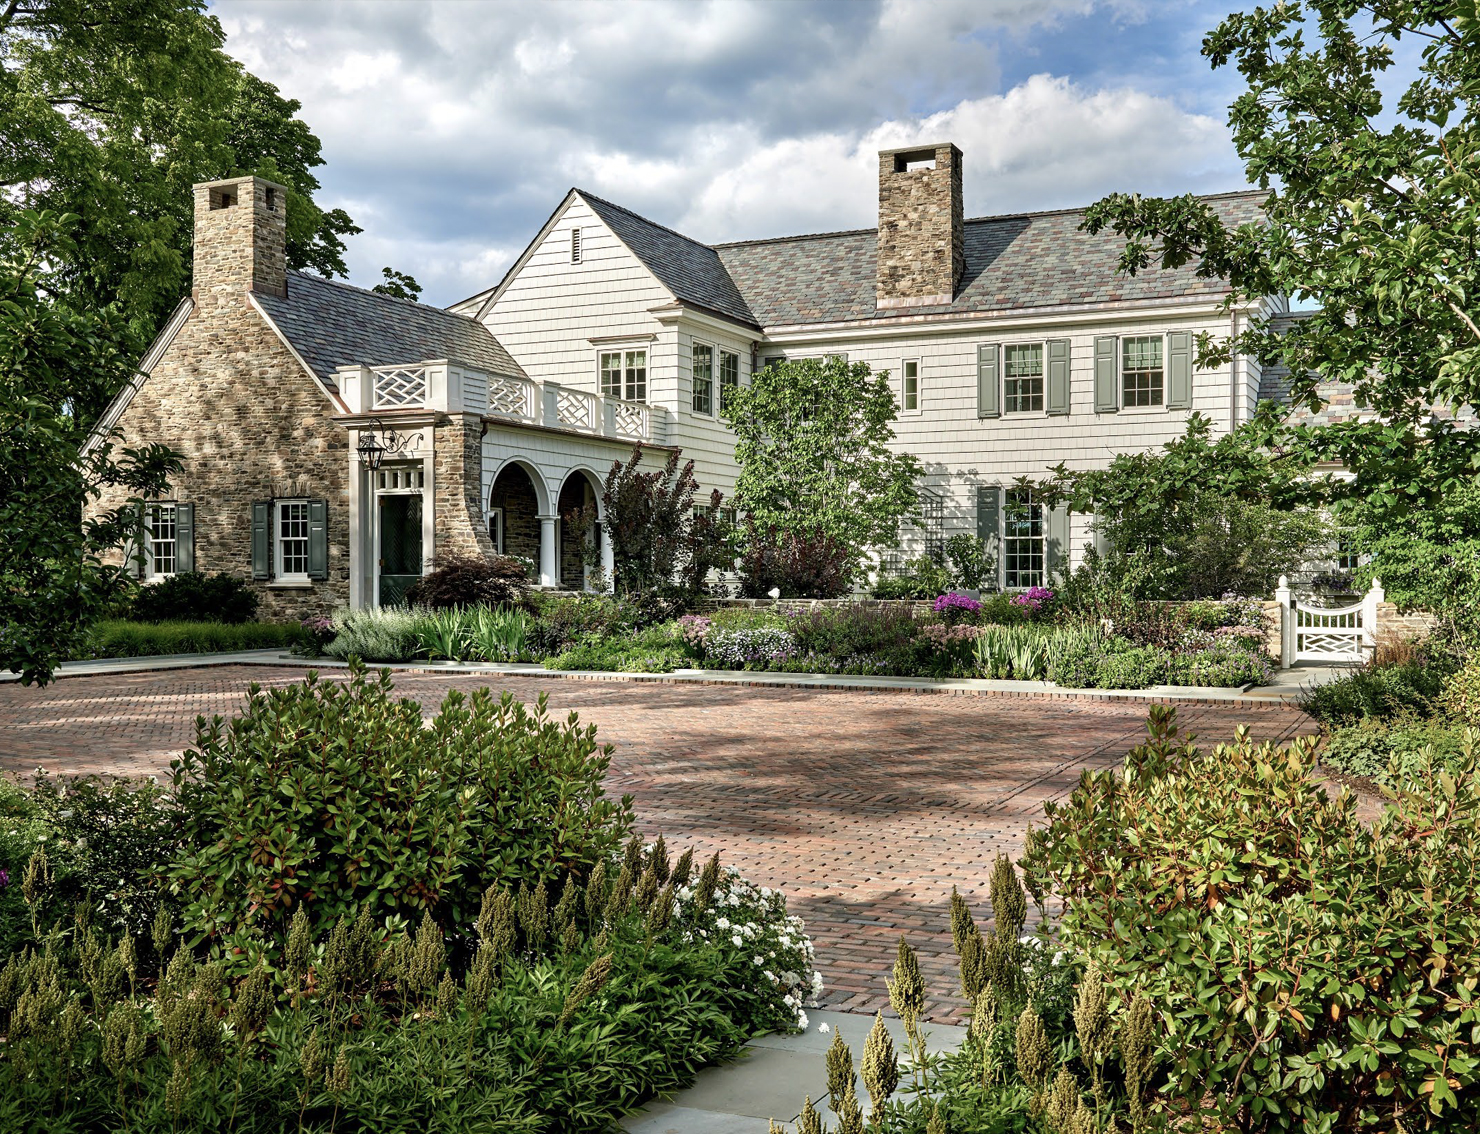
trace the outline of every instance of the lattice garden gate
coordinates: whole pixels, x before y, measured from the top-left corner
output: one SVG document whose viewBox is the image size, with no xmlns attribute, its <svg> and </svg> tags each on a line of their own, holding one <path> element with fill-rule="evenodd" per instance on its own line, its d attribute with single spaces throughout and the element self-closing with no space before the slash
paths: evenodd
<svg viewBox="0 0 1480 1134">
<path fill-rule="evenodd" d="M 1368 591 L 1358 603 L 1343 607 L 1320 607 L 1301 602 L 1290 588 L 1286 577 L 1281 576 L 1275 598 L 1280 607 L 1282 651 L 1281 665 L 1286 668 L 1299 662 L 1362 663 L 1375 646 L 1379 604 L 1386 598 L 1380 582 L 1374 579 Z"/>
</svg>

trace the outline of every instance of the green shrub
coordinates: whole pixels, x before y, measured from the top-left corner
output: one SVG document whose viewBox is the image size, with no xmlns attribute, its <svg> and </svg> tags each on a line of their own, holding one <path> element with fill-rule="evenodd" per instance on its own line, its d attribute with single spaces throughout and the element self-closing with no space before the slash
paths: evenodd
<svg viewBox="0 0 1480 1134">
<path fill-rule="evenodd" d="M 1172 656 L 1166 651 L 1154 646 L 1133 646 L 1101 657 L 1094 671 L 1094 685 L 1099 688 L 1116 689 L 1139 689 L 1166 683 Z"/>
<path fill-rule="evenodd" d="M 1426 771 L 1429 763 L 1424 748 L 1431 748 L 1434 756 L 1453 773 L 1463 764 L 1466 740 L 1466 727 L 1437 720 L 1421 721 L 1400 718 L 1391 722 L 1369 718 L 1333 730 L 1320 754 L 1322 764 L 1354 776 L 1365 777 L 1390 787 L 1409 782 Z"/>
<path fill-rule="evenodd" d="M 1480 1072 L 1475 1029 L 1480 1020 L 1480 919 L 1474 883 L 1480 864 L 1480 803 L 1471 751 L 1458 777 L 1430 764 L 1374 828 L 1359 821 L 1350 792 L 1333 800 L 1312 780 L 1316 744 L 1303 738 L 1285 749 L 1246 738 L 1206 753 L 1177 736 L 1174 711 L 1152 708 L 1149 740 L 1129 753 L 1121 769 L 1086 772 L 1065 805 L 1046 804 L 1048 827 L 1030 834 L 1023 867 L 1035 897 L 1063 900 L 1060 941 L 1097 962 L 1119 1003 L 1142 994 L 1154 1009 L 1166 1073 L 1157 1106 L 1186 1126 L 1255 1132 L 1384 1128 L 1472 1130 Z"/>
<path fill-rule="evenodd" d="M 1440 700 L 1442 709 L 1456 720 L 1470 726 L 1480 727 L 1480 653 L 1477 653 L 1462 667 L 1445 680 Z"/>
<path fill-rule="evenodd" d="M 132 619 L 145 622 L 205 622 L 244 623 L 255 620 L 260 597 L 247 580 L 222 572 L 209 574 L 192 571 L 179 573 L 139 587 L 132 601 Z"/>
<path fill-rule="evenodd" d="M 1388 720 L 1403 716 L 1429 716 L 1436 707 L 1450 669 L 1436 660 L 1420 657 L 1405 662 L 1383 665 L 1371 665 L 1311 690 L 1302 703 L 1306 711 L 1323 723 L 1331 726 L 1347 724 L 1366 718 Z"/>
<path fill-rule="evenodd" d="M 359 609 L 340 608 L 333 616 L 334 639 L 322 648 L 325 655 L 340 659 L 358 658 L 366 661 L 401 662 L 414 660 L 423 650 L 421 634 L 429 612 L 419 608 L 386 607 Z"/>
<path fill-rule="evenodd" d="M 630 637 L 601 638 L 590 636 L 558 654 L 546 658 L 544 664 L 548 669 L 667 673 L 693 664 L 675 624 L 669 623 L 648 629 Z"/>
<path fill-rule="evenodd" d="M 1274 668 L 1268 657 L 1259 649 L 1240 648 L 1233 645 L 1222 645 L 1199 651 L 1173 653 L 1168 660 L 1166 682 L 1173 685 L 1212 687 L 1239 687 L 1247 685 L 1265 685 L 1273 680 Z"/>
<path fill-rule="evenodd" d="M 150 623 L 117 619 L 99 621 L 87 629 L 81 660 L 117 657 L 140 657 L 197 653 L 225 653 L 245 650 L 278 648 L 289 649 L 307 637 L 306 632 L 296 624 L 266 623 L 176 622 Z"/>
<path fill-rule="evenodd" d="M 195 746 L 172 765 L 173 790 L 182 814 L 180 836 L 186 847 L 171 873 L 185 895 L 184 922 L 194 938 L 217 941 L 236 931 L 281 938 L 296 907 L 306 908 L 318 934 L 343 915 L 417 919 L 428 910 L 446 931 L 471 923 L 478 897 L 489 884 L 554 879 L 566 870 L 588 871 L 625 837 L 632 822 L 630 796 L 614 803 L 601 788 L 611 749 L 597 745 L 594 727 L 550 720 L 542 697 L 532 711 L 508 694 L 450 692 L 428 725 L 416 701 L 393 701 L 388 671 L 371 680 L 357 664 L 345 685 L 309 679 L 282 689 L 250 688 L 245 712 L 231 722 L 199 720 Z"/>
<path fill-rule="evenodd" d="M 782 625 L 795 637 L 798 653 L 836 659 L 881 654 L 896 650 L 912 648 L 921 623 L 909 608 L 849 605 L 796 612 L 786 615 Z"/>
<path fill-rule="evenodd" d="M 944 556 L 937 558 L 927 555 L 908 560 L 899 574 L 881 574 L 871 592 L 875 599 L 932 599 L 950 590 L 952 585 L 952 571 L 944 562 Z"/>
<path fill-rule="evenodd" d="M 1031 613 L 1027 607 L 1013 602 L 1014 595 L 1006 593 L 984 594 L 980 600 L 981 607 L 976 620 L 983 624 L 1013 625 L 1030 621 Z"/>
<path fill-rule="evenodd" d="M 621 610 L 616 600 L 607 595 L 585 594 L 574 596 L 555 596 L 537 592 L 531 596 L 535 617 L 530 646 L 537 656 L 560 653 L 588 635 L 603 637 L 616 634 L 624 625 Z"/>
</svg>

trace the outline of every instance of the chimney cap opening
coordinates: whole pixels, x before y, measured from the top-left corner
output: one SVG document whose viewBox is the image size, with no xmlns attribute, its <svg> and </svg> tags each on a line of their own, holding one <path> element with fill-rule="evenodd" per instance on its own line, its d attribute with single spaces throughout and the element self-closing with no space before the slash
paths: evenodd
<svg viewBox="0 0 1480 1134">
<path fill-rule="evenodd" d="M 893 156 L 894 171 L 898 173 L 922 169 L 936 169 L 937 152 L 935 146 L 916 150 L 898 151 Z"/>
<path fill-rule="evenodd" d="M 210 209 L 215 210 L 233 207 L 236 203 L 236 197 L 227 189 L 217 189 L 210 192 Z"/>
</svg>

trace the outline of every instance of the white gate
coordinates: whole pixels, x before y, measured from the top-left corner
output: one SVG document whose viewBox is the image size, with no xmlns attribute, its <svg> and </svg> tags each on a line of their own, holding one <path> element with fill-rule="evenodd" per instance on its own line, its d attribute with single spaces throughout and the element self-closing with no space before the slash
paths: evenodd
<svg viewBox="0 0 1480 1134">
<path fill-rule="evenodd" d="M 1361 602 L 1338 608 L 1313 606 L 1299 601 L 1290 589 L 1287 578 L 1281 576 L 1276 594 L 1280 609 L 1282 636 L 1282 663 L 1284 667 L 1303 661 L 1361 663 L 1376 643 L 1378 605 L 1386 598 L 1379 581 L 1375 579 Z"/>
</svg>

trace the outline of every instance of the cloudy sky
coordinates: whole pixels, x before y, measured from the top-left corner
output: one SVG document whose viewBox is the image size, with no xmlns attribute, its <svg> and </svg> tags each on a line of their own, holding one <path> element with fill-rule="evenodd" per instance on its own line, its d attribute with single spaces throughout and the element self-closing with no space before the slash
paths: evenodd
<svg viewBox="0 0 1480 1134">
<path fill-rule="evenodd" d="M 230 53 L 304 105 L 300 114 L 324 142 L 323 203 L 344 206 L 366 231 L 350 241 L 351 280 L 369 286 L 387 263 L 419 278 L 427 301 L 446 305 L 495 283 L 572 185 L 586 188 L 701 240 L 712 242 L 873 225 L 876 213 L 876 150 L 923 141 L 952 140 L 963 149 L 967 215 L 1082 205 L 1113 189 L 1163 193 L 1233 189 L 1245 184 L 1223 120 L 1238 76 L 1209 70 L 1199 53 L 1201 38 L 1235 4 L 1228 0 L 905 0 L 576 3 L 216 0 Z"/>
</svg>

